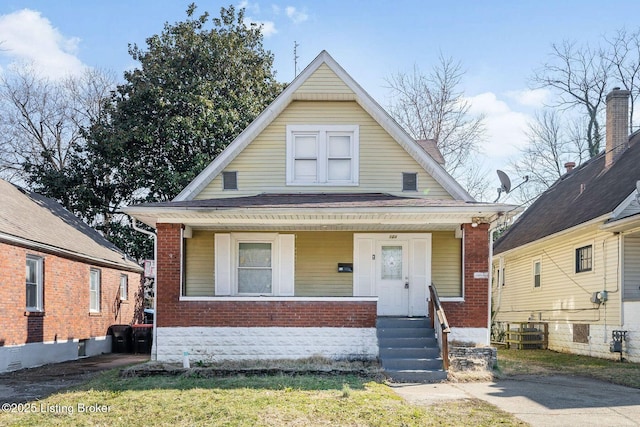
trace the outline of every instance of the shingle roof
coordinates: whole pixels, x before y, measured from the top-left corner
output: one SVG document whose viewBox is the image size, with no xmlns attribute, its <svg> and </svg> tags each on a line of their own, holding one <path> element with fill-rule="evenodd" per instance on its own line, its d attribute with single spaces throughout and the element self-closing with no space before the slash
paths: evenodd
<svg viewBox="0 0 640 427">
<path fill-rule="evenodd" d="M 43 246 L 53 251 L 58 250 L 78 256 L 109 264 L 115 264 L 129 270 L 141 270 L 137 264 L 124 258 L 124 254 L 114 245 L 54 200 L 35 193 L 23 190 L 3 180 L 0 180 L 0 240 L 16 242 L 18 240 L 27 246 L 39 247 Z"/>
<path fill-rule="evenodd" d="M 424 140 L 416 140 L 416 143 L 435 160 L 441 165 L 445 165 L 445 160 L 442 154 L 437 145 L 436 141 L 432 139 L 426 139 Z"/>
<path fill-rule="evenodd" d="M 378 207 L 435 207 L 488 206 L 492 204 L 454 200 L 445 200 L 409 197 L 400 197 L 382 193 L 327 193 L 269 194 L 265 193 L 254 196 L 212 199 L 160 202 L 148 203 L 132 206 L 134 208 L 164 208 L 228 208 L 290 208 L 294 209 L 309 208 L 355 208 Z"/>
<path fill-rule="evenodd" d="M 640 134 L 636 133 L 630 137 L 630 146 L 615 162 L 609 169 L 605 170 L 605 156 L 604 152 L 563 176 L 531 205 L 512 226 L 494 245 L 494 255 L 506 251 L 578 225 L 611 212 L 635 190 L 636 181 L 640 180 Z"/>
</svg>

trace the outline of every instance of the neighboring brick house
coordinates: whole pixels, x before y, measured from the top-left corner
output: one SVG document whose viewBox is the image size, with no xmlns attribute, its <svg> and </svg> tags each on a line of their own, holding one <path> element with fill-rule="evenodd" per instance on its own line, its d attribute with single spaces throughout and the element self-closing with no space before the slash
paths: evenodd
<svg viewBox="0 0 640 427">
<path fill-rule="evenodd" d="M 194 360 L 302 358 L 317 355 L 338 358 L 376 358 L 380 354 L 375 321 L 384 316 L 420 318 L 427 315 L 428 286 L 435 283 L 449 317 L 452 339 L 489 344 L 489 230 L 492 224 L 513 212 L 513 206 L 476 202 L 442 167 L 443 160 L 433 141 L 414 141 L 327 53 L 323 51 L 220 155 L 172 201 L 127 207 L 124 211 L 157 230 L 156 352 L 158 360 L 180 362 L 186 350 Z"/>
<path fill-rule="evenodd" d="M 112 339 L 107 332 L 112 324 L 129 324 L 139 320 L 142 309 L 140 290 L 141 268 L 98 233 L 53 200 L 21 189 L 0 179 L 0 372 L 8 371 L 110 352 Z"/>
</svg>

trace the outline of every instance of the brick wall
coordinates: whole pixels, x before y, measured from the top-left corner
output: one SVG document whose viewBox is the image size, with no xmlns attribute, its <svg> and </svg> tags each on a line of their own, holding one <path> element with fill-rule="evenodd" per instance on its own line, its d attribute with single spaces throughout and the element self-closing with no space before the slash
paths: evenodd
<svg viewBox="0 0 640 427">
<path fill-rule="evenodd" d="M 375 302 L 293 301 L 180 301 L 180 250 L 181 226 L 177 224 L 157 224 L 158 240 L 157 289 L 157 326 L 162 327 L 189 326 L 273 327 L 340 327 L 371 328 L 375 327 L 377 305 Z"/>
<path fill-rule="evenodd" d="M 486 328 L 488 324 L 488 306 L 489 284 L 488 278 L 480 279 L 474 278 L 474 273 L 478 272 L 485 273 L 489 272 L 489 249 L 488 224 L 480 224 L 476 227 L 471 227 L 471 224 L 463 224 L 464 238 L 464 302 L 442 302 L 450 325 L 454 327 Z"/>
<path fill-rule="evenodd" d="M 116 269 L 90 265 L 82 262 L 7 244 L 0 242 L 0 345 L 11 345 L 35 342 L 75 339 L 85 339 L 106 335 L 110 324 L 127 324 L 139 321 L 142 307 L 140 273 L 124 272 Z M 27 254 L 43 257 L 43 313 L 26 313 L 25 267 Z M 89 273 L 91 266 L 101 270 L 101 312 L 97 314 L 89 314 Z M 118 294 L 121 274 L 128 274 L 129 300 L 119 303 Z"/>
</svg>

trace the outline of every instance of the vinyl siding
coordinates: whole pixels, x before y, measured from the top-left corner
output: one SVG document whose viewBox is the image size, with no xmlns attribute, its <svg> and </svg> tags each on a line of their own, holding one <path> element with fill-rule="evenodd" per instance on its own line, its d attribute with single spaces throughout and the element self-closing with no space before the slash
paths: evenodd
<svg viewBox="0 0 640 427">
<path fill-rule="evenodd" d="M 353 273 L 337 273 L 338 263 L 353 263 L 353 232 L 298 232 L 296 236 L 296 275 L 295 296 L 353 296 Z"/>
<path fill-rule="evenodd" d="M 353 273 L 337 273 L 338 263 L 353 263 L 353 232 L 297 232 L 295 242 L 295 296 L 353 296 Z M 185 296 L 214 296 L 214 231 L 194 231 L 191 239 L 185 239 L 186 258 L 185 263 Z M 460 296 L 461 278 L 461 239 L 456 239 L 453 232 L 432 231 L 432 282 L 437 285 L 440 296 L 445 297 Z"/>
<path fill-rule="evenodd" d="M 353 95 L 353 91 L 325 64 L 322 64 L 295 92 L 294 97 L 297 96 L 303 97 L 307 94 L 349 94 Z"/>
<path fill-rule="evenodd" d="M 615 325 L 620 323 L 620 295 L 618 265 L 618 237 L 606 232 L 598 231 L 598 224 L 567 234 L 553 238 L 504 254 L 505 285 L 500 288 L 494 283 L 493 296 L 494 310 L 499 309 L 496 320 L 510 322 L 519 322 L 528 320 L 554 322 L 565 322 Z M 593 245 L 593 270 L 575 274 L 575 249 L 587 245 Z M 590 302 L 592 293 L 605 290 L 609 292 L 608 303 L 598 306 Z M 541 260 L 541 287 L 533 288 L 533 260 Z M 494 273 L 497 268 L 499 257 L 494 258 Z"/>
<path fill-rule="evenodd" d="M 640 235 L 635 235 L 625 236 L 624 241 L 624 284 L 623 289 L 624 293 L 623 297 L 625 301 L 640 301 Z"/>
<path fill-rule="evenodd" d="M 184 239 L 185 258 L 184 263 L 185 267 L 184 282 L 184 295 L 189 297 L 202 296 L 214 296 L 214 238 L 212 232 L 202 231 L 193 231 L 193 238 Z"/>
<path fill-rule="evenodd" d="M 432 232 L 432 281 L 435 285 L 440 297 L 462 297 L 462 239 L 455 238 L 455 234 L 452 230 L 451 232 Z"/>
<path fill-rule="evenodd" d="M 226 167 L 225 171 L 237 171 L 238 190 L 222 191 L 222 174 L 216 177 L 202 192 L 197 195 L 195 199 L 247 196 L 265 192 L 276 193 L 343 192 L 341 193 L 368 192 L 381 192 L 441 199 L 453 199 L 450 195 L 370 116 L 355 102 L 336 102 L 294 101 L 254 140 Z M 286 126 L 295 124 L 359 125 L 359 146 L 360 150 L 359 184 L 355 186 L 286 186 Z M 418 179 L 418 192 L 402 193 L 402 172 L 416 172 Z"/>
</svg>

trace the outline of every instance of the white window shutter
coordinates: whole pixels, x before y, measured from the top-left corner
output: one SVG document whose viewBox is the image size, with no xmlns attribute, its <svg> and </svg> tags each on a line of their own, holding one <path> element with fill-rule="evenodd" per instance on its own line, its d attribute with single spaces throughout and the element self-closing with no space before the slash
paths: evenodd
<svg viewBox="0 0 640 427">
<path fill-rule="evenodd" d="M 215 233 L 215 296 L 226 296 L 231 295 L 231 279 L 232 275 L 231 264 L 231 238 L 230 234 L 223 234 Z"/>
<path fill-rule="evenodd" d="M 279 270 L 278 274 L 279 280 L 279 288 L 278 295 L 283 296 L 293 296 L 295 292 L 295 235 L 291 234 L 281 234 L 278 236 L 279 242 Z"/>
</svg>

